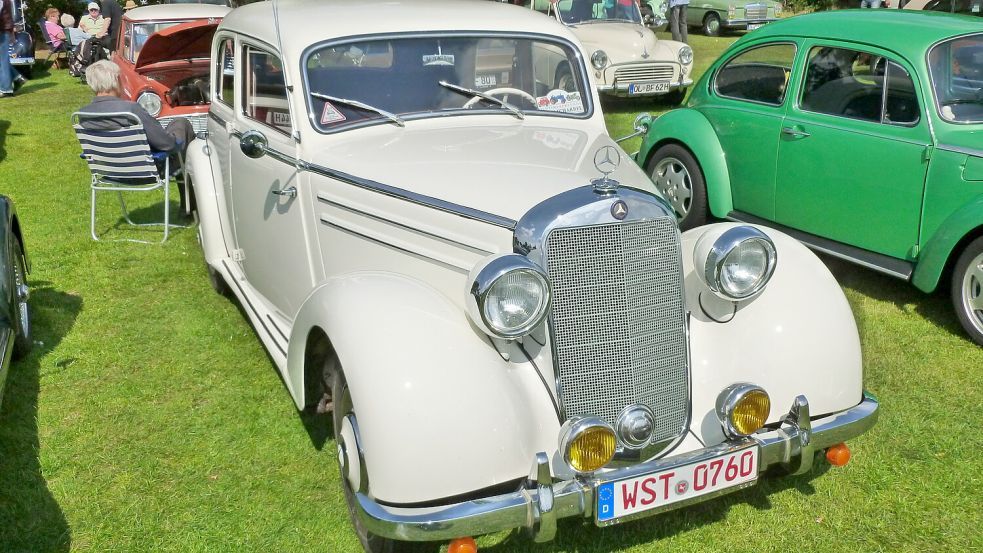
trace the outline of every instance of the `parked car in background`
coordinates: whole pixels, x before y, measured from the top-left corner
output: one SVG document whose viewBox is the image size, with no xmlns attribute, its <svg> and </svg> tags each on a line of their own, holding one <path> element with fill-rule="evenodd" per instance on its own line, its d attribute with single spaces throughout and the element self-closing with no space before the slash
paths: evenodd
<svg viewBox="0 0 983 553">
<path fill-rule="evenodd" d="M 665 31 L 668 27 L 668 0 L 643 0 L 639 5 L 644 23 L 655 31 Z"/>
<path fill-rule="evenodd" d="M 220 25 L 212 45 L 213 66 L 233 69 L 213 72 L 207 134 L 189 144 L 187 164 L 195 183 L 204 256 L 213 287 L 238 299 L 298 407 L 332 414 L 341 479 L 356 531 L 366 551 L 384 551 L 402 541 L 465 540 L 469 536 L 525 526 L 539 542 L 554 538 L 559 517 L 582 517 L 604 527 L 751 486 L 768 467 L 806 473 L 823 450 L 836 464 L 846 461 L 845 441 L 866 431 L 876 420 L 877 402 L 862 389 L 862 357 L 854 318 L 839 286 L 812 251 L 778 231 L 728 222 L 679 233 L 672 208 L 609 136 L 574 32 L 530 10 L 481 2 L 339 0 L 329 3 L 261 2 L 235 9 Z M 558 62 L 571 71 L 566 90 L 555 87 Z"/>
<path fill-rule="evenodd" d="M 585 47 L 584 54 L 590 62 L 597 88 L 602 94 L 623 97 L 661 96 L 670 103 L 680 103 L 685 96 L 686 89 L 692 82 L 693 50 L 685 43 L 658 39 L 653 31 L 645 26 L 637 3 L 633 0 L 561 0 L 554 2 L 547 0 L 523 0 L 524 5 L 555 18 L 569 28 Z M 556 75 L 556 83 L 560 89 L 572 73 L 566 68 Z"/>
<path fill-rule="evenodd" d="M 636 160 L 649 171 L 657 187 L 670 197 L 685 228 L 703 223 L 708 215 L 778 227 L 814 248 L 907 281 L 926 293 L 948 285 L 956 314 L 968 335 L 983 346 L 983 152 L 979 140 L 983 125 L 983 37 L 978 18 L 917 11 L 887 12 L 874 10 L 810 14 L 784 20 L 737 41 L 705 74 L 685 108 L 667 113 L 652 124 Z"/>
<path fill-rule="evenodd" d="M 34 42 L 29 30 L 25 17 L 27 9 L 27 3 L 20 0 L 10 0 L 13 7 L 12 17 L 14 25 L 14 34 L 9 40 L 9 55 L 11 59 L 11 65 L 27 78 L 31 76 L 35 59 Z"/>
<path fill-rule="evenodd" d="M 155 5 L 131 9 L 124 14 L 117 48 L 111 59 L 121 68 L 122 97 L 136 102 L 165 125 L 176 117 L 185 117 L 191 121 L 196 131 L 203 131 L 211 97 L 208 86 L 211 69 L 209 59 L 212 37 L 220 21 L 231 9 L 225 6 L 183 3 L 171 5 Z"/>
<path fill-rule="evenodd" d="M 719 36 L 723 30 L 754 30 L 766 24 L 777 20 L 782 11 L 782 3 L 774 0 L 754 0 L 744 3 L 727 0 L 691 0 L 687 9 L 687 24 L 691 27 L 700 27 L 703 34 L 710 36 Z"/>
<path fill-rule="evenodd" d="M 29 303 L 29 292 L 26 277 L 30 269 L 19 219 L 12 200 L 6 196 L 0 194 L 0 219 L 4 223 L 0 228 L 0 403 L 2 403 L 6 383 L 12 359 L 20 358 L 29 352 L 33 344 L 32 340 Z"/>
</svg>

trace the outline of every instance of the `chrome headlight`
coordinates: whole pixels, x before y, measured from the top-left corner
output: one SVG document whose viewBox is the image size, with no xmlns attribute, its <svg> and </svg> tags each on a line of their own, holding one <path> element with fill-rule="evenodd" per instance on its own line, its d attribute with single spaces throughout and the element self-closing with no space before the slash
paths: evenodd
<svg viewBox="0 0 983 553">
<path fill-rule="evenodd" d="M 145 91 L 139 95 L 136 102 L 152 116 L 155 117 L 159 114 L 162 108 L 162 104 L 161 97 L 156 93 L 149 91 Z"/>
<path fill-rule="evenodd" d="M 613 457 L 616 450 L 617 439 L 611 426 L 596 417 L 576 417 L 569 420 L 561 427 L 559 441 L 559 450 L 563 455 L 565 462 L 575 471 L 579 473 L 587 473 L 595 471 L 606 465 Z"/>
<path fill-rule="evenodd" d="M 591 56 L 591 63 L 595 69 L 600 70 L 607 66 L 609 62 L 609 59 L 606 53 L 602 50 L 596 50 Z"/>
<path fill-rule="evenodd" d="M 767 420 L 770 410 L 770 396 L 759 386 L 748 383 L 739 383 L 730 386 L 721 391 L 716 402 L 716 411 L 717 417 L 728 437 L 748 436 L 763 427 Z"/>
<path fill-rule="evenodd" d="M 466 300 L 468 314 L 473 322 L 486 333 L 502 338 L 511 339 L 529 334 L 546 316 L 550 301 L 550 289 L 547 277 L 543 270 L 523 255 L 508 254 L 490 258 L 473 269 L 469 282 Z"/>
<path fill-rule="evenodd" d="M 772 240 L 762 231 L 750 226 L 735 226 L 726 230 L 714 239 L 712 232 L 703 236 L 695 249 L 695 261 L 697 269 L 707 287 L 720 297 L 729 300 L 741 300 L 749 298 L 760 292 L 772 277 L 776 266 L 777 254 Z M 705 239 L 713 239 L 709 245 Z"/>
<path fill-rule="evenodd" d="M 690 65 L 693 61 L 693 50 L 688 46 L 683 46 L 678 53 L 678 58 L 679 62 L 683 65 Z"/>
</svg>

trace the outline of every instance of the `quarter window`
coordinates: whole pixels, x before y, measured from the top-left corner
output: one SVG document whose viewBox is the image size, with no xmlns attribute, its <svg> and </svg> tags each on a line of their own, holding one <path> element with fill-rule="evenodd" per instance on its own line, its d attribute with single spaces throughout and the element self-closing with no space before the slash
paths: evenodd
<svg viewBox="0 0 983 553">
<path fill-rule="evenodd" d="M 772 105 L 781 105 L 784 100 L 790 73 L 795 54 L 794 44 L 783 43 L 764 46 L 745 51 L 726 62 L 716 75 L 714 85 L 717 93 L 725 97 Z"/>
<path fill-rule="evenodd" d="M 218 77 L 216 81 L 218 89 L 214 95 L 227 105 L 232 106 L 234 97 L 234 42 L 232 38 L 228 38 L 221 41 L 216 59 L 216 64 L 215 73 Z"/>
<path fill-rule="evenodd" d="M 801 105 L 802 110 L 879 123 L 913 124 L 918 121 L 918 104 L 913 82 L 907 71 L 896 63 L 876 54 L 849 49 L 830 47 L 815 47 L 810 51 L 804 81 Z"/>
<path fill-rule="evenodd" d="M 285 133 L 289 133 L 291 129 L 287 92 L 283 74 L 283 66 L 281 60 L 273 54 L 248 46 L 245 50 L 245 88 L 244 109 L 247 116 Z"/>
</svg>

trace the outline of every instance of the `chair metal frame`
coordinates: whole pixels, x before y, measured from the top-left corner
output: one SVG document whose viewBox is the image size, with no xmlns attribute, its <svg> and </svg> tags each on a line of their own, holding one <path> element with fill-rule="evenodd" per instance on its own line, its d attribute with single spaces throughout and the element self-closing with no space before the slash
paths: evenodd
<svg viewBox="0 0 983 553">
<path fill-rule="evenodd" d="M 101 241 L 96 232 L 96 192 L 117 192 L 124 219 L 128 224 L 137 227 L 163 226 L 163 237 L 159 243 L 166 242 L 171 228 L 188 228 L 182 225 L 170 224 L 169 194 L 170 186 L 170 155 L 177 154 L 180 164 L 184 187 L 187 195 L 189 191 L 188 179 L 180 151 L 174 152 L 155 152 L 151 150 L 145 130 L 138 116 L 129 112 L 75 112 L 72 116 L 72 123 L 82 148 L 81 157 L 86 160 L 91 174 L 91 185 L 90 233 L 94 241 Z M 122 192 L 151 192 L 164 190 L 163 223 L 136 223 L 131 219 Z M 113 240 L 146 243 L 150 241 L 126 238 Z M 94 128 L 84 126 L 85 121 L 98 121 Z M 158 169 L 157 161 L 163 161 L 163 173 Z M 127 126 L 119 126 L 121 120 L 133 123 Z"/>
</svg>

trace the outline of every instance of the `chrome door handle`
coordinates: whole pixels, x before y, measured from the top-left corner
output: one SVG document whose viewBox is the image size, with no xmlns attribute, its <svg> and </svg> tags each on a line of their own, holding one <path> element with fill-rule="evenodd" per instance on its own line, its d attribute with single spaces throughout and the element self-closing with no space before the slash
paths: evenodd
<svg viewBox="0 0 983 553">
<path fill-rule="evenodd" d="M 286 188 L 278 190 L 271 191 L 272 194 L 284 197 L 293 198 L 297 197 L 297 189 L 293 186 L 291 186 Z"/>
<path fill-rule="evenodd" d="M 795 138 L 803 138 L 811 136 L 808 132 L 798 129 L 794 127 L 782 127 L 781 132 L 783 134 L 791 136 Z"/>
</svg>

